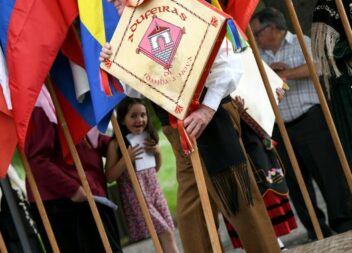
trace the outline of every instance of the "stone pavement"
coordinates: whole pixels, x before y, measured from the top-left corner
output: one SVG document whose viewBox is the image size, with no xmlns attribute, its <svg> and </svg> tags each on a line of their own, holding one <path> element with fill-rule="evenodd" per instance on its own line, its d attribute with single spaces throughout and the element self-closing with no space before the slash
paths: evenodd
<svg viewBox="0 0 352 253">
<path fill-rule="evenodd" d="M 308 239 L 306 231 L 303 226 L 300 222 L 298 218 L 296 218 L 297 224 L 298 224 L 298 228 L 294 230 L 289 234 L 280 238 L 282 239 L 288 249 L 292 249 L 299 245 L 303 244 L 308 243 Z M 124 253 L 155 253 L 154 248 L 151 239 L 146 240 L 132 244 L 124 248 Z M 220 226 L 219 230 L 222 243 L 225 249 L 226 253 L 245 253 L 245 251 L 240 249 L 233 249 L 231 244 L 230 239 L 227 233 L 224 223 L 220 222 Z M 326 208 L 324 202 L 320 193 L 316 187 L 318 204 L 325 212 Z M 181 253 L 183 252 L 182 247 L 179 236 L 178 229 L 175 232 L 176 239 Z M 222 221 L 222 219 L 219 220 Z"/>
<path fill-rule="evenodd" d="M 307 242 L 307 237 L 306 233 L 301 224 L 299 224 L 299 227 L 293 231 L 288 235 L 281 238 L 285 244 L 288 248 L 292 248 L 296 246 Z M 124 253 L 155 253 L 153 245 L 151 238 L 143 241 L 130 245 L 124 248 Z M 224 223 L 220 223 L 220 227 L 219 230 L 221 238 L 222 243 L 227 253 L 244 253 L 244 250 L 237 249 L 233 249 L 225 227 Z M 178 229 L 175 232 L 177 243 L 181 253 L 183 252 L 182 247 L 179 236 Z"/>
<path fill-rule="evenodd" d="M 352 235 L 352 231 L 350 231 L 343 233 L 339 234 L 323 239 L 324 240 L 315 241 L 311 243 L 298 246 L 288 250 L 288 251 L 284 253 L 345 253 L 352 252 L 352 245 L 351 241 Z"/>
</svg>

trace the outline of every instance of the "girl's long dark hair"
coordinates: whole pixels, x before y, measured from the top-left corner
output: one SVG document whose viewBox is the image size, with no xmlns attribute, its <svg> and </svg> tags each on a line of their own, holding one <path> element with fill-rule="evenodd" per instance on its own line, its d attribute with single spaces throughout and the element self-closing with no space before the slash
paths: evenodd
<svg viewBox="0 0 352 253">
<path fill-rule="evenodd" d="M 159 142 L 159 137 L 156 130 L 151 122 L 150 113 L 144 99 L 134 98 L 128 97 L 126 96 L 125 98 L 121 100 L 117 107 L 117 114 L 118 122 L 120 126 L 123 136 L 126 136 L 129 132 L 125 125 L 123 123 L 125 117 L 133 104 L 140 104 L 144 106 L 146 109 L 146 111 L 148 119 L 147 125 L 145 130 L 149 133 L 150 137 L 157 143 Z"/>
</svg>

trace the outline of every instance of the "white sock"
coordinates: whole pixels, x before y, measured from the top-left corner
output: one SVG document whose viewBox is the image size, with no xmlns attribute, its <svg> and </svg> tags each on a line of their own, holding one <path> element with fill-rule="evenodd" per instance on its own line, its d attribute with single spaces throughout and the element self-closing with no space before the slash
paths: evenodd
<svg viewBox="0 0 352 253">
<path fill-rule="evenodd" d="M 282 242 L 280 238 L 277 238 L 277 240 L 281 250 L 287 250 L 283 242 Z"/>
</svg>

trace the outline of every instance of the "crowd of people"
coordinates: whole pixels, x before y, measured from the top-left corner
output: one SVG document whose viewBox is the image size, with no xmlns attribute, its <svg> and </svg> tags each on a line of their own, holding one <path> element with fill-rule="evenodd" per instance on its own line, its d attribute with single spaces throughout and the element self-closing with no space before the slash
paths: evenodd
<svg viewBox="0 0 352 253">
<path fill-rule="evenodd" d="M 215 222 L 218 226 L 219 213 L 223 216 L 234 248 L 243 247 L 247 253 L 276 253 L 286 249 L 279 237 L 291 232 L 297 225 L 290 203 L 292 203 L 311 240 L 316 240 L 316 235 L 277 125 L 274 126 L 272 138 L 278 144 L 274 147 L 264 145 L 262 136 L 242 117 L 247 105 L 241 97 L 231 98 L 230 94 L 237 88 L 243 72 L 240 56 L 224 38 L 206 81 L 199 106 L 187 115 L 184 121 L 185 130 L 191 139 L 196 139 L 202 162 L 202 168 Z M 290 89 L 286 91 L 278 90 L 280 110 L 324 237 L 352 230 L 352 195 L 348 186 L 321 108 L 318 96 L 310 79 L 310 74 L 296 35 L 288 31 L 285 18 L 279 10 L 268 7 L 259 11 L 251 18 L 250 25 L 263 60 L 282 78 L 286 80 Z M 158 133 L 152 123 L 149 110 L 153 109 L 162 126 L 162 131 L 171 145 L 176 161 L 175 168 L 178 182 L 176 219 L 184 253 L 213 252 L 190 156 L 185 154 L 178 129 L 171 126 L 168 113 L 161 107 L 151 102 L 152 107 L 146 105 L 150 101 L 124 83 L 126 97 L 117 106 L 116 111 L 119 125 L 132 162 L 163 251 L 169 253 L 180 252 L 174 236 L 175 226 L 156 175 L 162 164 Z M 104 247 L 79 177 L 74 165 L 67 162 L 61 153 L 58 123 L 48 91 L 44 87 L 39 96 L 30 121 L 25 151 L 61 252 L 105 252 Z M 117 182 L 123 212 L 127 222 L 130 241 L 143 240 L 149 236 L 148 229 L 131 182 L 119 143 L 115 137 L 99 133 L 94 127 L 76 147 L 94 197 L 100 197 L 97 206 L 107 237 L 113 252 L 122 252 L 118 226 L 107 193 L 107 183 Z M 349 125 L 352 121 L 352 113 L 349 107 L 351 100 L 352 51 L 348 44 L 340 19 L 332 18 L 331 10 L 337 7 L 331 1 L 318 0 L 313 17 L 312 40 L 307 36 L 303 37 L 307 46 L 312 51 L 318 66 L 323 66 L 319 73 L 328 74 L 325 78 L 328 87 L 327 96 L 331 101 L 332 112 L 349 162 L 351 164 L 352 131 Z M 35 225 L 28 228 L 33 233 L 39 232 L 42 245 L 36 241 L 37 252 L 51 252 L 51 247 L 30 188 L 27 186 L 29 206 Z M 328 220 L 318 206 L 313 181 L 318 185 L 327 207 Z M 99 60 L 103 62 L 112 55 L 111 46 L 108 42 L 102 49 Z M 4 241 L 15 245 L 18 238 L 0 228 Z M 109 0 L 121 15 L 124 9 L 125 0 Z M 350 23 L 352 18 L 352 7 L 343 0 Z M 322 41 L 326 41 L 329 36 L 334 38 L 333 43 L 321 48 Z M 3 208 L 0 214 L 0 227 L 5 223 Z M 225 8 L 227 1 L 220 1 Z M 22 252 L 19 246 L 15 252 Z"/>
</svg>

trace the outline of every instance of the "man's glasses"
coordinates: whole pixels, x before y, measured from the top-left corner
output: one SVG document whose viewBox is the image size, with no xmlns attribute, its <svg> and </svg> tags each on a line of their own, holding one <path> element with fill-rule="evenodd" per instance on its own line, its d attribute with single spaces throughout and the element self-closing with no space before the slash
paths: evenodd
<svg viewBox="0 0 352 253">
<path fill-rule="evenodd" d="M 254 37 L 259 37 L 259 36 L 266 28 L 270 27 L 271 24 L 268 24 L 264 26 L 260 29 L 258 31 L 254 31 L 253 33 Z"/>
</svg>

